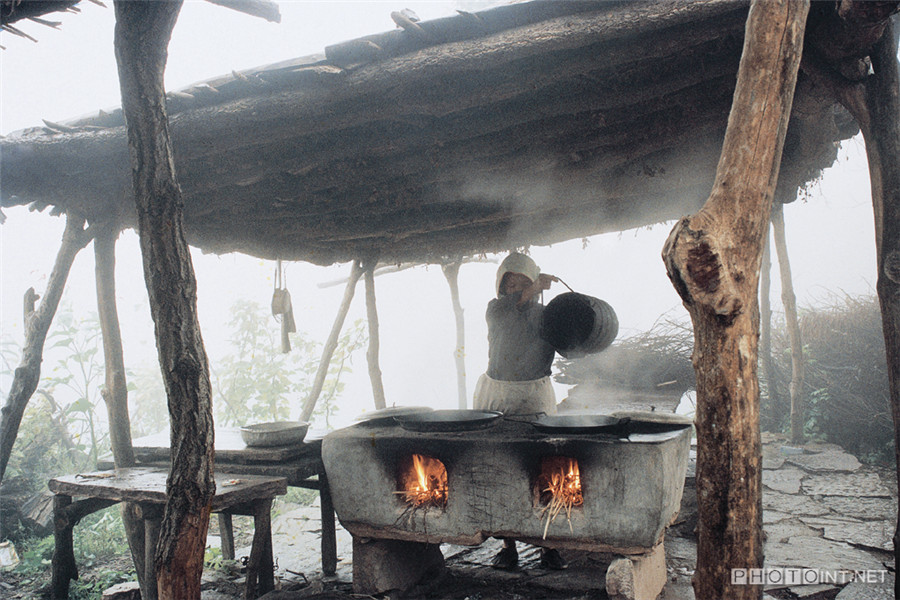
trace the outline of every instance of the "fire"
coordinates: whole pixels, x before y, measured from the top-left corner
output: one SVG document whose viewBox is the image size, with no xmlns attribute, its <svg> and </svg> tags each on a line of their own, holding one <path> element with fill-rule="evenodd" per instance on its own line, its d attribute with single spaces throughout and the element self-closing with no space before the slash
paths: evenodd
<svg viewBox="0 0 900 600">
<path fill-rule="evenodd" d="M 541 513 L 541 519 L 546 519 L 543 536 L 545 540 L 550 524 L 564 508 L 571 529 L 570 515 L 573 506 L 583 506 L 583 498 L 579 467 L 575 459 L 564 457 L 549 457 L 542 462 L 542 471 L 538 481 L 541 501 L 544 507 Z"/>
<path fill-rule="evenodd" d="M 446 507 L 448 495 L 448 478 L 446 468 L 440 460 L 431 457 L 418 454 L 412 454 L 412 466 L 402 475 L 401 490 L 397 493 L 402 495 L 405 502 L 412 507 L 431 506 L 442 508 Z"/>
</svg>

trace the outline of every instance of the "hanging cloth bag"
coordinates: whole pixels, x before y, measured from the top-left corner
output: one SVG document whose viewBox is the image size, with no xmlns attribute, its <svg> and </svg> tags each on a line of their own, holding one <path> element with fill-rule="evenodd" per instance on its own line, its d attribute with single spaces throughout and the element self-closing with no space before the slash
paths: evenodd
<svg viewBox="0 0 900 600">
<path fill-rule="evenodd" d="M 296 328 L 292 308 L 291 298 L 286 286 L 284 278 L 281 260 L 277 260 L 275 279 L 275 287 L 273 294 L 271 307 L 273 316 L 281 323 L 281 349 L 283 353 L 288 353 L 291 349 L 289 334 L 296 332 Z"/>
</svg>

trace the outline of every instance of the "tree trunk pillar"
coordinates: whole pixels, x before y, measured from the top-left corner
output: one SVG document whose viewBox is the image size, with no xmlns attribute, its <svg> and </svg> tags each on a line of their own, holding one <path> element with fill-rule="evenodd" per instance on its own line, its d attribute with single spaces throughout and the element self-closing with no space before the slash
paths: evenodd
<svg viewBox="0 0 900 600">
<path fill-rule="evenodd" d="M 169 2 L 136 2 L 116 0 L 115 48 L 130 155 L 138 226 L 145 278 L 155 330 L 159 359 L 167 394 L 171 434 L 171 466 L 167 484 L 167 499 L 161 523 L 155 565 L 160 599 L 200 598 L 200 587 L 211 500 L 216 490 L 213 475 L 213 422 L 208 363 L 200 331 L 196 305 L 196 281 L 183 229 L 183 201 L 176 177 L 167 119 L 164 77 L 168 43 L 182 3 L 178 0 Z"/>
<path fill-rule="evenodd" d="M 699 512 L 697 566 L 693 582 L 697 599 L 761 598 L 762 586 L 732 585 L 732 569 L 761 568 L 763 564 L 761 489 L 761 452 L 759 426 L 758 339 L 759 334 L 758 285 L 761 258 L 799 66 L 808 2 L 754 0 L 750 7 L 736 89 L 711 197 L 697 214 L 679 220 L 662 250 L 668 274 L 691 316 L 695 335 L 693 360 L 697 381 L 697 491 Z"/>
<path fill-rule="evenodd" d="M 866 80 L 865 101 L 869 118 L 860 122 L 865 140 L 870 174 L 875 223 L 877 258 L 877 280 L 876 287 L 880 303 L 888 369 L 889 386 L 895 433 L 895 452 L 898 476 L 900 473 L 900 69 L 897 58 L 898 47 L 892 26 L 890 22 L 871 55 L 874 73 Z M 894 536 L 895 568 L 900 568 L 900 514 Z M 895 580 L 895 595 L 900 596 L 900 576 Z"/>
</svg>

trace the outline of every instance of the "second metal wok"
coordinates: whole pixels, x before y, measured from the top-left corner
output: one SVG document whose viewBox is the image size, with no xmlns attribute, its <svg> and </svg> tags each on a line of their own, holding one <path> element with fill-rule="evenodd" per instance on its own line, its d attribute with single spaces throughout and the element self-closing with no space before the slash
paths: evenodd
<svg viewBox="0 0 900 600">
<path fill-rule="evenodd" d="M 418 432 L 444 432 L 465 431 L 492 427 L 503 413 L 492 411 L 464 410 L 437 410 L 429 412 L 397 416 L 393 418 L 405 429 Z"/>
</svg>

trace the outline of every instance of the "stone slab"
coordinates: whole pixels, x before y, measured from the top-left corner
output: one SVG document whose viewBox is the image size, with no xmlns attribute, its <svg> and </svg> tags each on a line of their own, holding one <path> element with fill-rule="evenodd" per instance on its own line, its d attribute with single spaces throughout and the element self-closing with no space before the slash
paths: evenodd
<svg viewBox="0 0 900 600">
<path fill-rule="evenodd" d="M 764 526 L 764 530 L 768 541 L 787 543 L 791 537 L 802 536 L 806 536 L 817 537 L 821 535 L 821 532 L 806 524 L 797 522 L 795 520 L 791 520 Z"/>
<path fill-rule="evenodd" d="M 819 584 L 817 585 L 807 585 L 791 587 L 787 589 L 796 596 L 800 600 L 836 589 L 835 586 L 826 584 Z"/>
<path fill-rule="evenodd" d="M 888 572 L 886 582 L 877 584 L 860 582 L 853 582 L 845 586 L 838 594 L 834 600 L 894 600 L 893 579 Z"/>
<path fill-rule="evenodd" d="M 823 504 L 839 515 L 867 520 L 887 520 L 896 518 L 898 509 L 896 498 L 867 497 L 825 496 L 821 500 Z"/>
<path fill-rule="evenodd" d="M 843 451 L 831 451 L 814 454 L 794 455 L 786 457 L 787 462 L 812 472 L 852 472 L 857 470 L 862 466 L 855 456 Z"/>
<path fill-rule="evenodd" d="M 781 468 L 785 461 L 785 457 L 779 454 L 773 454 L 768 456 L 764 454 L 762 463 L 764 470 L 777 469 Z"/>
<path fill-rule="evenodd" d="M 607 569 L 605 587 L 610 600 L 655 600 L 665 586 L 667 578 L 664 544 L 659 544 L 648 554 L 638 557 L 618 558 L 613 561 Z"/>
<path fill-rule="evenodd" d="M 891 497 L 890 491 L 877 473 L 827 473 L 829 474 L 810 475 L 802 480 L 801 487 L 803 493 L 811 495 L 861 497 Z"/>
<path fill-rule="evenodd" d="M 766 525 L 777 523 L 783 521 L 792 517 L 793 515 L 775 510 L 763 510 L 763 524 Z"/>
<path fill-rule="evenodd" d="M 808 515 L 813 516 L 827 514 L 831 511 L 821 503 L 811 498 L 805 496 L 799 495 L 786 494 L 778 492 L 768 492 L 764 491 L 762 500 L 763 502 L 764 511 L 771 510 L 796 515 Z"/>
<path fill-rule="evenodd" d="M 802 470 L 795 468 L 788 467 L 775 470 L 770 470 L 764 469 L 762 475 L 762 484 L 772 490 L 790 494 L 797 494 L 800 490 L 801 481 L 806 474 Z"/>
<path fill-rule="evenodd" d="M 803 445 L 804 452 L 810 453 L 837 452 L 843 452 L 844 450 L 840 445 L 831 443 L 819 442 L 811 442 Z"/>
<path fill-rule="evenodd" d="M 883 569 L 880 558 L 870 552 L 855 548 L 847 544 L 810 536 L 793 536 L 786 541 L 768 539 L 765 545 L 765 566 L 770 568 L 787 567 L 800 567 L 833 571 L 846 570 L 872 570 Z"/>
<path fill-rule="evenodd" d="M 426 578 L 432 577 L 444 568 L 444 559 L 438 545 L 394 540 L 375 540 L 364 542 L 354 538 L 353 543 L 353 589 L 356 594 L 373 595 L 397 590 L 401 593 L 406 593 Z"/>
<path fill-rule="evenodd" d="M 894 524 L 883 521 L 863 521 L 825 516 L 823 517 L 801 517 L 800 520 L 807 525 L 823 530 L 823 535 L 826 539 L 890 551 L 894 550 L 892 541 Z"/>
</svg>

